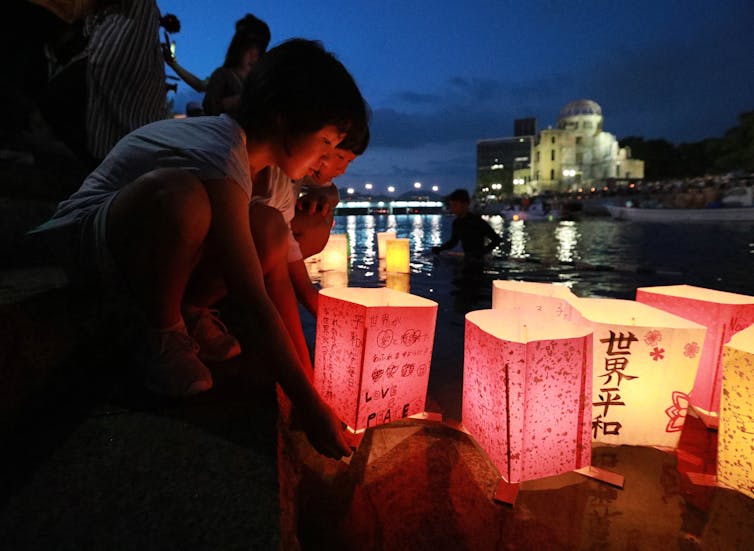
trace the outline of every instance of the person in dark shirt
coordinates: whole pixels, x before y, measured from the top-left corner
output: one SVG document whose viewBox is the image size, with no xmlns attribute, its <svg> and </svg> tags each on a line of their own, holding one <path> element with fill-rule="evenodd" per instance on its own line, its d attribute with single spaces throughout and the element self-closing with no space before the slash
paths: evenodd
<svg viewBox="0 0 754 551">
<path fill-rule="evenodd" d="M 482 217 L 469 210 L 470 200 L 468 192 L 464 189 L 457 189 L 447 196 L 446 201 L 450 209 L 456 217 L 452 225 L 452 233 L 450 239 L 441 245 L 432 247 L 432 252 L 437 255 L 442 251 L 455 247 L 460 240 L 463 249 L 466 261 L 481 264 L 484 255 L 490 252 L 501 242 L 501 238 Z"/>
</svg>

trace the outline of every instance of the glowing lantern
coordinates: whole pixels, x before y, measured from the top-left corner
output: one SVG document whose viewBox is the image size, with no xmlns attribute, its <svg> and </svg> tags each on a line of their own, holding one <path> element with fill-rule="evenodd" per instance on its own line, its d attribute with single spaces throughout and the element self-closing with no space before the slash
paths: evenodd
<svg viewBox="0 0 754 551">
<path fill-rule="evenodd" d="M 591 402 L 592 342 L 590 329 L 560 320 L 552 320 L 545 325 L 537 321 L 530 323 L 518 310 L 494 309 L 470 312 L 466 316 L 464 354 L 464 373 L 462 415 L 463 426 L 487 454 L 506 482 L 513 483 L 558 474 L 589 466 L 591 461 Z"/>
<path fill-rule="evenodd" d="M 386 276 L 385 287 L 406 293 L 410 292 L 410 275 L 406 273 L 387 273 Z"/>
<path fill-rule="evenodd" d="M 592 437 L 598 441 L 613 444 L 676 447 L 685 421 L 689 393 L 693 385 L 705 335 L 705 327 L 688 320 L 634 301 L 596 298 L 575 298 L 571 302 L 593 329 L 593 362 Z"/>
<path fill-rule="evenodd" d="M 333 288 L 320 290 L 317 322 L 314 381 L 319 393 L 353 432 L 424 412 L 437 311 L 437 303 L 427 299 L 385 288 Z"/>
<path fill-rule="evenodd" d="M 378 258 L 382 259 L 386 258 L 386 241 L 392 239 L 396 239 L 396 232 L 392 231 L 387 231 L 383 232 L 377 232 L 378 250 Z"/>
<path fill-rule="evenodd" d="M 722 378 L 721 360 L 723 345 L 728 342 L 733 335 L 754 323 L 754 297 L 685 285 L 647 287 L 637 289 L 636 300 L 688 319 L 707 327 L 707 333 L 701 353 L 699 368 L 693 389 L 689 396 L 691 404 L 707 426 L 717 426 L 720 407 L 720 393 Z"/>
<path fill-rule="evenodd" d="M 722 484 L 740 491 L 754 499 L 754 457 L 752 453 L 754 446 L 754 325 L 733 336 L 728 344 L 723 347 L 723 372 L 722 391 L 718 440 L 718 460 L 717 479 Z"/>
<path fill-rule="evenodd" d="M 347 272 L 348 268 L 348 239 L 346 234 L 331 234 L 321 254 L 320 270 L 325 271 L 334 270 L 343 272 Z"/>
<path fill-rule="evenodd" d="M 348 272 L 337 270 L 328 270 L 328 271 L 321 272 L 319 279 L 321 289 L 337 287 L 348 287 Z"/>
<path fill-rule="evenodd" d="M 410 240 L 406 238 L 400 239 L 390 239 L 386 240 L 386 271 L 389 273 L 410 273 Z"/>
<path fill-rule="evenodd" d="M 548 319 L 556 318 L 568 321 L 580 321 L 580 316 L 570 303 L 576 296 L 565 286 L 546 283 L 506 280 L 494 280 L 493 284 L 492 297 L 492 308 L 514 308 L 521 311 L 525 315 L 536 315 Z"/>
</svg>

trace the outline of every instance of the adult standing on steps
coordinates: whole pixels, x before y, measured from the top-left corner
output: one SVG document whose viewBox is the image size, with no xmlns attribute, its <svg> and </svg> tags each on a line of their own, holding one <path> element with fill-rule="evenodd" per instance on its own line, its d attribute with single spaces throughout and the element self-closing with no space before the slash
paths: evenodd
<svg viewBox="0 0 754 551">
<path fill-rule="evenodd" d="M 266 50 L 271 37 L 268 25 L 250 13 L 236 23 L 236 31 L 228 48 L 223 66 L 215 70 L 210 77 L 203 103 L 204 113 L 208 115 L 217 115 L 226 112 L 232 112 L 238 109 L 245 79 L 254 65 Z"/>
</svg>

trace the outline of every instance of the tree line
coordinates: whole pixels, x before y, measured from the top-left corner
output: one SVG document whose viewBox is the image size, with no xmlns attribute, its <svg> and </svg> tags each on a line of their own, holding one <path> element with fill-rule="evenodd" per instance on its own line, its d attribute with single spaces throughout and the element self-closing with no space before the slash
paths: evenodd
<svg viewBox="0 0 754 551">
<path fill-rule="evenodd" d="M 642 137 L 631 136 L 620 140 L 620 147 L 630 147 L 632 157 L 643 160 L 645 164 L 645 180 L 652 180 L 697 177 L 706 175 L 719 174 L 737 171 L 754 172 L 754 110 L 739 114 L 739 124 L 727 130 L 722 137 L 705 139 L 697 142 L 676 145 L 664 139 L 646 140 Z"/>
</svg>

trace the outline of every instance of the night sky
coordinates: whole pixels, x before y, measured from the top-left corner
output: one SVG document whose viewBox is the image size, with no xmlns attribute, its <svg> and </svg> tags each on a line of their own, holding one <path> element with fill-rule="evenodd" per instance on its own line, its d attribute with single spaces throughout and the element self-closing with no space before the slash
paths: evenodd
<svg viewBox="0 0 754 551">
<path fill-rule="evenodd" d="M 408 190 L 416 180 L 445 192 L 457 187 L 474 188 L 477 139 L 512 136 L 514 118 L 536 117 L 538 130 L 556 124 L 559 110 L 572 99 L 589 98 L 602 105 L 605 130 L 619 137 L 664 138 L 679 144 L 719 136 L 737 123 L 737 114 L 754 109 L 754 1 L 642 0 L 630 2 L 532 0 L 525 2 L 494 0 L 449 1 L 444 0 L 337 2 L 327 0 L 318 2 L 217 0 L 213 1 L 157 0 L 162 12 L 179 15 L 182 31 L 174 36 L 178 61 L 202 79 L 223 62 L 236 20 L 249 11 L 269 23 L 273 45 L 295 36 L 321 40 L 352 72 L 373 112 L 372 142 L 366 153 L 354 162 L 337 183 L 363 189 L 364 182 L 372 182 L 378 192 L 393 184 L 399 192 Z M 175 107 L 200 97 L 185 84 L 180 84 Z"/>
</svg>

